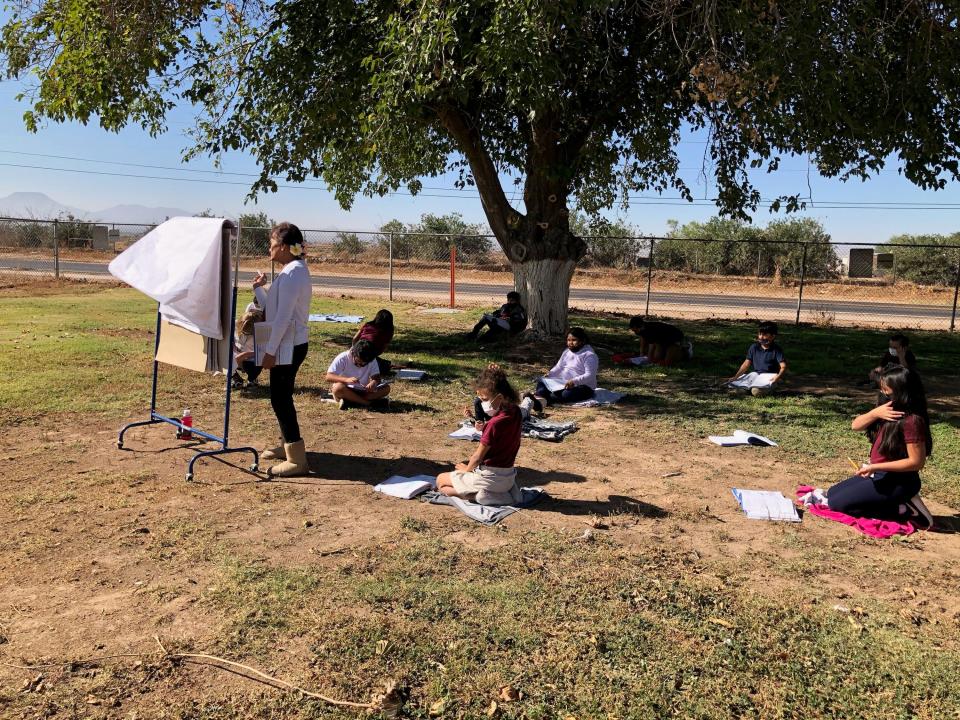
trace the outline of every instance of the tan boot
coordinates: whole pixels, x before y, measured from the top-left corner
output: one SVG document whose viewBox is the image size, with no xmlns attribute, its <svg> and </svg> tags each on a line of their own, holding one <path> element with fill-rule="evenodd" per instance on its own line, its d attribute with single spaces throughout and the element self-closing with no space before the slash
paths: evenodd
<svg viewBox="0 0 960 720">
<path fill-rule="evenodd" d="M 309 467 L 306 456 L 305 444 L 303 440 L 292 443 L 288 443 L 284 445 L 286 460 L 268 469 L 268 477 L 283 477 L 300 476 L 309 474 Z"/>
<path fill-rule="evenodd" d="M 283 460 L 286 456 L 284 447 L 282 444 L 275 447 L 262 450 L 260 453 L 260 460 Z"/>
</svg>

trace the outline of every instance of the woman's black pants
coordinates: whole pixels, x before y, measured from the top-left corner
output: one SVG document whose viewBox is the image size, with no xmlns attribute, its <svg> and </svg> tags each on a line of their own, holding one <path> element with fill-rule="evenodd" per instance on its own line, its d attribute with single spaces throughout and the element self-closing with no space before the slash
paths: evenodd
<svg viewBox="0 0 960 720">
<path fill-rule="evenodd" d="M 292 363 L 287 365 L 278 365 L 270 369 L 270 391 L 271 403 L 279 424 L 284 443 L 294 443 L 302 440 L 297 415 L 293 400 L 293 394 L 296 375 L 307 354 L 308 342 L 294 346 L 293 351 Z"/>
</svg>

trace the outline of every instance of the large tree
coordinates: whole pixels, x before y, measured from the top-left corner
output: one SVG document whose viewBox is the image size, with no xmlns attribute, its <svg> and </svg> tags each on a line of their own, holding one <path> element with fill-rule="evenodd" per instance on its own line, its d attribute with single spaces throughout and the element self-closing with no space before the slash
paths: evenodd
<svg viewBox="0 0 960 720">
<path fill-rule="evenodd" d="M 960 46 L 957 2 L 857 0 L 257 0 L 217 3 L 196 0 L 27 0 L 10 8 L 0 47 L 8 76 L 37 73 L 26 124 L 92 118 L 111 131 L 133 121 L 159 133 L 165 113 L 180 99 L 199 107 L 193 154 L 245 149 L 257 159 L 263 172 L 253 191 L 275 188 L 275 175 L 295 181 L 322 176 L 346 207 L 358 193 L 383 194 L 405 186 L 416 193 L 423 178 L 458 171 L 462 184 L 477 187 L 488 224 L 511 261 L 537 331 L 557 333 L 565 323 L 570 277 L 587 247 L 570 229 L 568 208 L 574 200 L 587 211 L 611 206 L 629 193 L 647 190 L 691 194 L 681 178 L 676 146 L 684 128 L 710 130 L 703 164 L 715 182 L 720 213 L 745 218 L 762 200 L 749 178 L 749 167 L 775 170 L 782 155 L 806 154 L 825 176 L 867 177 L 896 155 L 906 177 L 923 188 L 937 188 L 958 177 Z M 504 179 L 522 187 L 522 202 L 512 203 Z M 789 210 L 802 202 L 795 196 L 777 199 Z"/>
</svg>

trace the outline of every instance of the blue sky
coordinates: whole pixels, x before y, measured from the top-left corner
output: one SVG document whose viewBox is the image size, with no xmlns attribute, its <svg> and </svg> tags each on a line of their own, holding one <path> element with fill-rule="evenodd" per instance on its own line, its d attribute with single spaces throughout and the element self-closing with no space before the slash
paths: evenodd
<svg viewBox="0 0 960 720">
<path fill-rule="evenodd" d="M 259 197 L 257 205 L 244 204 L 251 176 L 196 172 L 214 170 L 212 159 L 201 159 L 185 165 L 181 160 L 192 115 L 191 108 L 177 108 L 169 117 L 169 132 L 156 139 L 134 127 L 117 134 L 104 132 L 94 125 L 49 124 L 34 135 L 25 131 L 21 117 L 27 106 L 14 100 L 19 84 L 0 81 L 0 197 L 19 191 L 42 192 L 61 203 L 95 212 L 119 204 L 178 207 L 191 211 L 209 209 L 232 218 L 241 212 L 262 210 L 275 220 L 290 220 L 310 229 L 374 230 L 390 218 L 413 223 L 424 213 L 460 212 L 468 221 L 486 224 L 475 192 L 454 190 L 452 177 L 424 179 L 425 192 L 416 198 L 404 194 L 374 199 L 358 197 L 350 211 L 344 211 L 319 180 Z M 814 205 L 801 214 L 819 219 L 835 241 L 874 244 L 896 234 L 951 233 L 960 230 L 960 188 L 955 184 L 940 192 L 921 191 L 897 174 L 894 163 L 868 182 L 830 180 L 808 171 L 806 158 L 785 158 L 776 175 L 757 175 L 756 182 L 765 198 L 791 192 L 807 193 L 808 177 Z M 645 233 L 663 234 L 670 218 L 682 223 L 710 218 L 716 212 L 709 203 L 687 204 L 670 195 L 658 200 L 636 200 L 626 212 L 610 211 Z M 690 136 L 679 146 L 684 174 L 698 199 L 713 197 L 713 188 L 698 178 L 704 149 L 703 137 Z M 257 173 L 254 161 L 242 153 L 224 155 L 221 169 L 226 173 Z M 882 206 L 843 209 L 816 205 L 820 203 L 878 203 Z M 753 218 L 760 226 L 779 217 L 761 208 Z M 931 206 L 924 209 L 890 208 L 890 204 L 919 203 Z M 167 179 L 138 178 L 104 173 L 159 176 Z M 168 169 L 134 167 L 120 163 L 161 166 Z M 52 168 L 44 170 L 13 165 Z"/>
</svg>

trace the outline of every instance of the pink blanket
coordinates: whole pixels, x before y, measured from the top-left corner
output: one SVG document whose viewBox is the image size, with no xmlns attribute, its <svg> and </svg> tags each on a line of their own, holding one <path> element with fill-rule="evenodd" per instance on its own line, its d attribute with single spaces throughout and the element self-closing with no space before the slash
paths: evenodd
<svg viewBox="0 0 960 720">
<path fill-rule="evenodd" d="M 887 538 L 897 535 L 910 535 L 917 530 L 910 521 L 901 522 L 895 521 L 853 517 L 840 512 L 829 509 L 826 505 L 814 505 L 802 506 L 814 515 L 843 523 L 852 527 L 864 534 L 876 538 Z M 797 488 L 796 493 L 798 498 L 813 490 L 811 486 L 802 485 Z"/>
</svg>

